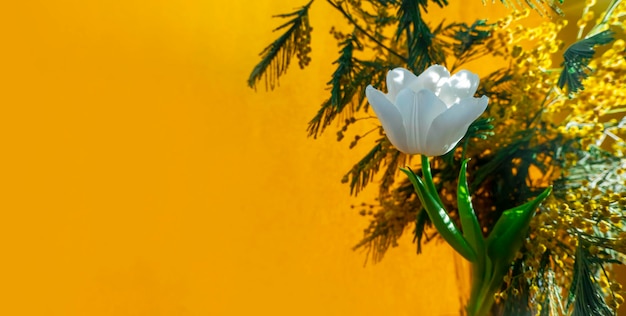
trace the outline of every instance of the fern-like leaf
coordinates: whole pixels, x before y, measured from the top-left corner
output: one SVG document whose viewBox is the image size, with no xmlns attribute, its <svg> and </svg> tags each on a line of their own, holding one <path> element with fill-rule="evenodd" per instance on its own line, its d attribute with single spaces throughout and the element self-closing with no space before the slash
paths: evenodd
<svg viewBox="0 0 626 316">
<path fill-rule="evenodd" d="M 558 86 L 561 88 L 567 86 L 569 93 L 575 93 L 580 90 L 584 89 L 582 82 L 589 74 L 591 70 L 588 65 L 589 61 L 595 55 L 595 46 L 610 43 L 613 39 L 613 31 L 607 30 L 578 41 L 570 46 L 568 48 L 564 53 L 564 62 L 562 63 L 563 69 L 558 81 Z"/>
<path fill-rule="evenodd" d="M 286 28 L 286 31 L 275 41 L 268 46 L 260 53 L 262 60 L 255 66 L 250 75 L 248 81 L 249 87 L 256 88 L 256 84 L 264 78 L 265 80 L 266 89 L 272 89 L 278 84 L 278 80 L 286 71 L 294 54 L 299 59 L 299 63 L 301 68 L 309 64 L 310 59 L 307 54 L 310 52 L 310 34 L 312 29 L 309 24 L 308 13 L 313 0 L 312 0 L 301 8 L 296 11 L 286 14 L 277 15 L 274 17 L 285 18 L 291 18 L 290 20 L 276 28 L 273 31 L 281 30 Z"/>
<path fill-rule="evenodd" d="M 351 114 L 358 111 L 365 102 L 365 88 L 370 84 L 375 87 L 382 88 L 384 84 L 386 72 L 391 66 L 386 63 L 379 61 L 372 62 L 360 60 L 352 56 L 354 50 L 357 46 L 356 37 L 350 37 L 350 39 L 343 42 L 340 56 L 335 63 L 338 66 L 328 84 L 330 87 L 331 95 L 322 105 L 315 116 L 309 123 L 308 130 L 309 136 L 317 137 L 328 126 L 347 108 Z"/>
<path fill-rule="evenodd" d="M 587 316 L 591 315 L 598 316 L 611 316 L 615 315 L 614 311 L 607 305 L 603 297 L 602 289 L 595 280 L 593 257 L 582 244 L 577 247 L 574 269 L 574 273 L 571 288 L 570 286 L 568 309 L 573 303 L 572 316 Z"/>
<path fill-rule="evenodd" d="M 331 95 L 322 105 L 316 116 L 309 122 L 309 136 L 316 136 L 334 119 L 353 98 L 355 90 L 353 75 L 354 60 L 353 55 L 354 50 L 359 46 L 356 36 L 352 35 L 343 40 L 340 44 L 341 49 L 339 58 L 334 63 L 337 67 L 332 76 L 331 80 L 327 83 L 330 87 Z"/>
<path fill-rule="evenodd" d="M 416 73 L 421 73 L 430 65 L 443 62 L 445 58 L 440 50 L 433 49 L 432 44 L 432 39 L 434 35 L 431 33 L 430 29 L 422 17 L 422 10 L 426 11 L 428 0 L 402 0 L 398 10 L 399 22 L 395 37 L 397 41 L 404 33 L 406 37 L 408 52 L 407 64 L 409 69 Z M 442 7 L 448 4 L 447 0 L 436 0 L 435 3 Z"/>
</svg>

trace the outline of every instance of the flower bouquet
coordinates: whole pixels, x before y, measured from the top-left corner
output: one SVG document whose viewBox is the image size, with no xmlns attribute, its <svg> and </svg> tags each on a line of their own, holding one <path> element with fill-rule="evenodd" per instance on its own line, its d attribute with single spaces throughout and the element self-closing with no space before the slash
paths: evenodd
<svg viewBox="0 0 626 316">
<path fill-rule="evenodd" d="M 626 149 L 626 57 L 625 28 L 626 4 L 621 1 L 579 1 L 572 5 L 552 0 L 527 0 L 524 4 L 502 0 L 512 11 L 493 23 L 478 16 L 472 24 L 427 20 L 429 4 L 446 9 L 447 0 L 326 0 L 346 19 L 351 31 L 330 30 L 341 46 L 335 70 L 329 83 L 330 95 L 308 125 L 309 135 L 314 137 L 325 131 L 332 122 L 339 121 L 338 140 L 343 140 L 351 126 L 370 118 L 378 120 L 377 133 L 355 136 L 349 147 L 359 146 L 365 137 L 374 138 L 374 146 L 343 178 L 355 195 L 375 179 L 379 180 L 379 197 L 360 213 L 372 218 L 363 238 L 354 248 L 365 248 L 375 262 L 407 232 L 412 230 L 419 254 L 422 243 L 438 235 L 471 264 L 472 290 L 464 312 L 471 316 L 502 315 L 614 315 L 624 300 L 622 287 L 615 279 L 612 267 L 625 261 L 626 247 L 626 160 L 623 155 Z M 262 80 L 272 89 L 295 56 L 303 69 L 309 62 L 311 28 L 308 17 L 313 0 L 294 12 L 277 16 L 288 20 L 276 29 L 284 33 L 261 53 L 262 60 L 252 71 L 248 83 L 252 88 Z M 481 60 L 506 65 L 481 76 L 465 69 Z M 543 15 L 543 23 L 531 26 L 524 23 L 529 14 Z"/>
</svg>

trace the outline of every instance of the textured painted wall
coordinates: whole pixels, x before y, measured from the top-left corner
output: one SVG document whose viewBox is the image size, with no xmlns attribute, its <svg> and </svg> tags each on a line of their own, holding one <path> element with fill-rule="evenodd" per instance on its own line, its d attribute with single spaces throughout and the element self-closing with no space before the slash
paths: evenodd
<svg viewBox="0 0 626 316">
<path fill-rule="evenodd" d="M 269 31 L 278 24 L 270 15 L 290 11 L 301 3 L 290 1 L 82 1 L 61 0 L 55 1 L 11 1 L 3 4 L 0 13 L 1 56 L 0 61 L 0 142 L 2 149 L 0 204 L 1 288 L 0 313 L 6 315 L 458 315 L 466 288 L 466 265 L 445 245 L 429 245 L 424 255 L 416 256 L 408 238 L 380 264 L 363 266 L 365 254 L 351 251 L 367 222 L 348 206 L 361 200 L 348 197 L 348 188 L 338 181 L 365 149 L 347 150 L 347 143 L 337 143 L 332 132 L 318 140 L 307 139 L 304 127 L 322 101 L 337 49 L 327 30 L 339 18 L 323 1 L 313 6 L 313 62 L 306 72 L 293 68 L 276 92 L 254 91 L 244 85 L 260 51 L 275 35 Z M 470 20 L 483 8 L 478 0 L 468 8 L 455 8 L 446 18 Z"/>
</svg>

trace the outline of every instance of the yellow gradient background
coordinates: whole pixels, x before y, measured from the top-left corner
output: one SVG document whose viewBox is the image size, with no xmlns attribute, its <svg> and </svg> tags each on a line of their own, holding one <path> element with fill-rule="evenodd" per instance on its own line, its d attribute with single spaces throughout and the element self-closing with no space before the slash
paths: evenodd
<svg viewBox="0 0 626 316">
<path fill-rule="evenodd" d="M 348 142 L 336 143 L 333 131 L 317 140 L 306 138 L 305 126 L 326 96 L 325 89 L 338 48 L 327 31 L 342 18 L 321 0 L 312 8 L 313 62 L 305 72 L 293 67 L 275 92 L 254 91 L 246 87 L 247 76 L 258 59 L 257 53 L 277 35 L 270 32 L 279 22 L 270 15 L 290 11 L 303 3 L 291 1 L 171 1 L 37 0 L 4 2 L 0 11 L 0 103 L 0 143 L 2 150 L 0 201 L 0 315 L 458 315 L 467 287 L 467 265 L 444 244 L 432 244 L 418 257 L 408 237 L 379 264 L 364 266 L 365 253 L 351 251 L 368 222 L 349 207 L 371 197 L 370 192 L 355 200 L 339 179 L 368 148 L 347 149 Z M 479 0 L 466 7 L 457 6 L 447 11 L 446 19 L 469 21 L 487 11 L 505 12 L 499 3 L 483 8 Z"/>
</svg>

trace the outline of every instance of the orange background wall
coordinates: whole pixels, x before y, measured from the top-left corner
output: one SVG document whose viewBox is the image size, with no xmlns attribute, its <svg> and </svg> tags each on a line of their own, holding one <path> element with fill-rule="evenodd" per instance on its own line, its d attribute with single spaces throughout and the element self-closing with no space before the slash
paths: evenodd
<svg viewBox="0 0 626 316">
<path fill-rule="evenodd" d="M 291 1 L 147 1 L 61 0 L 53 1 L 5 1 L 0 12 L 0 144 L 3 158 L 0 167 L 0 250 L 0 315 L 459 315 L 460 297 L 466 290 L 466 266 L 444 245 L 431 245 L 418 257 L 408 238 L 380 264 L 363 266 L 365 254 L 351 251 L 367 222 L 348 206 L 368 198 L 352 199 L 339 179 L 366 148 L 349 151 L 346 143 L 336 143 L 332 131 L 317 141 L 306 137 L 305 126 L 325 97 L 324 84 L 329 80 L 338 47 L 326 31 L 341 18 L 321 0 L 312 7 L 313 61 L 305 72 L 294 67 L 276 92 L 254 91 L 245 86 L 248 74 L 258 60 L 257 53 L 276 36 L 269 31 L 280 23 L 269 16 L 289 11 L 302 3 Z M 450 9 L 446 18 L 470 21 L 483 8 L 478 0 L 469 7 Z"/>
</svg>

